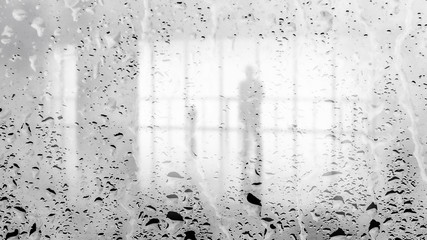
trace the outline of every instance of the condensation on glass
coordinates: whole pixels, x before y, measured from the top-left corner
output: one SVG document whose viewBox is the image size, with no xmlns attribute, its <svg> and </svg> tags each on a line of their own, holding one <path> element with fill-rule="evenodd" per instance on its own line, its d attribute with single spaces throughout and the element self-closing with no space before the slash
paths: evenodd
<svg viewBox="0 0 427 240">
<path fill-rule="evenodd" d="M 60 0 L 56 1 L 4 0 L 0 7 L 0 95 L 0 238 L 5 239 L 301 239 L 423 239 L 427 234 L 426 206 L 427 96 L 426 62 L 427 46 L 427 2 L 420 0 L 316 0 L 276 0 L 262 1 L 240 0 L 91 0 Z"/>
</svg>

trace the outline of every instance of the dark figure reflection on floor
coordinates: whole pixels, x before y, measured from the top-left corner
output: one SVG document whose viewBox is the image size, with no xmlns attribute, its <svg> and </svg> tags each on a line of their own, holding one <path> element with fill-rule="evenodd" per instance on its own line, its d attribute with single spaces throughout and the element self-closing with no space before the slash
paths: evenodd
<svg viewBox="0 0 427 240">
<path fill-rule="evenodd" d="M 244 188 L 249 187 L 246 185 L 257 185 L 261 184 L 262 178 L 262 162 L 263 148 L 260 118 L 261 114 L 261 106 L 264 93 L 262 85 L 255 75 L 255 71 L 253 67 L 247 66 L 245 70 L 246 77 L 243 82 L 241 82 L 239 89 L 239 110 L 240 120 L 243 126 L 242 133 L 242 149 L 241 154 L 243 166 Z M 250 157 L 253 151 L 255 154 L 255 158 Z M 255 151 L 250 150 L 255 148 Z M 255 171 L 248 171 L 252 169 Z"/>
</svg>

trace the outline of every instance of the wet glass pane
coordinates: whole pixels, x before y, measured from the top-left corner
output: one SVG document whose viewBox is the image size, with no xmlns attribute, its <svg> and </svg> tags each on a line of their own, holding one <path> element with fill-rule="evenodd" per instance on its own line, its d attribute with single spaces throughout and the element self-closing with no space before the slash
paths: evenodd
<svg viewBox="0 0 427 240">
<path fill-rule="evenodd" d="M 251 1 L 247 0 L 113 0 L 61 0 L 55 1 L 5 0 L 0 6 L 0 98 L 0 238 L 5 239 L 284 239 L 424 239 L 427 235 L 425 197 L 427 186 L 426 158 L 427 154 L 427 80 L 426 76 L 427 32 L 427 2 L 419 0 L 320 0 L 316 1 L 288 0 Z"/>
</svg>

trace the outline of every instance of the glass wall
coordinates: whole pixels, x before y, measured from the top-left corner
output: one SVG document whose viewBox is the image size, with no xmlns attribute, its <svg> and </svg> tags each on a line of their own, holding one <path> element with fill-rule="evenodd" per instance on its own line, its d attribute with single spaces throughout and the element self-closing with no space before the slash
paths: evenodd
<svg viewBox="0 0 427 240">
<path fill-rule="evenodd" d="M 184 1 L 156 0 L 67 0 L 61 1 L 5 0 L 0 9 L 1 28 L 0 61 L 3 74 L 0 81 L 0 180 L 0 236 L 5 239 L 376 239 L 421 239 L 427 235 L 425 201 L 427 178 L 425 159 L 427 151 L 426 68 L 427 37 L 425 19 L 427 4 L 422 0 L 394 1 L 351 0 L 309 1 L 190 0 Z"/>
</svg>

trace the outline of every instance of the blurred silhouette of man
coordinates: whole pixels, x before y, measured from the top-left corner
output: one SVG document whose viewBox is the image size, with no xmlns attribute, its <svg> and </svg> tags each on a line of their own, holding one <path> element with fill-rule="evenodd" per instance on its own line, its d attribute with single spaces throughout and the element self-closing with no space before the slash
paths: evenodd
<svg viewBox="0 0 427 240">
<path fill-rule="evenodd" d="M 255 69 L 251 66 L 247 66 L 245 70 L 246 78 L 240 85 L 239 90 L 239 118 L 243 125 L 242 140 L 242 158 L 244 166 L 244 176 L 245 180 L 250 180 L 248 174 L 247 170 L 250 160 L 249 154 L 251 147 L 251 142 L 255 143 L 255 151 L 256 155 L 255 162 L 255 173 L 257 177 L 257 181 L 254 182 L 253 185 L 261 184 L 260 180 L 262 172 L 262 136 L 260 131 L 261 127 L 260 119 L 261 111 L 261 105 L 264 93 L 262 85 L 255 75 Z"/>
</svg>

